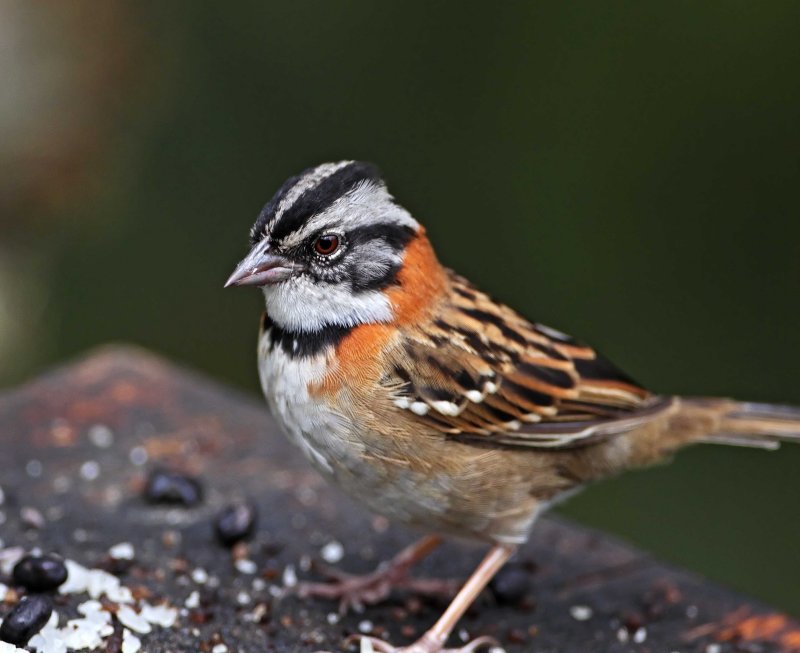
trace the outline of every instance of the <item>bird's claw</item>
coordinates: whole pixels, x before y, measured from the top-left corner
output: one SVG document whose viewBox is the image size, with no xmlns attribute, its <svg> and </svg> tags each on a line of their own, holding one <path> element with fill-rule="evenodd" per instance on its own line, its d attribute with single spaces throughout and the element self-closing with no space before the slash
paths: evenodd
<svg viewBox="0 0 800 653">
<path fill-rule="evenodd" d="M 499 647 L 498 641 L 488 636 L 478 637 L 460 648 L 443 648 L 443 643 L 427 635 L 409 646 L 396 647 L 384 640 L 378 638 L 362 635 L 352 635 L 346 639 L 346 644 L 352 644 L 358 642 L 360 646 L 360 653 L 474 653 L 482 648 Z"/>
<path fill-rule="evenodd" d="M 408 590 L 419 595 L 452 597 L 458 589 L 458 581 L 433 579 L 418 579 L 409 577 L 406 569 L 383 565 L 373 572 L 365 575 L 352 575 L 320 564 L 318 571 L 333 581 L 328 583 L 303 582 L 288 591 L 302 598 L 322 598 L 332 600 L 339 599 L 339 613 L 343 615 L 349 610 L 362 611 L 365 605 L 374 605 L 386 599 L 394 587 Z"/>
</svg>

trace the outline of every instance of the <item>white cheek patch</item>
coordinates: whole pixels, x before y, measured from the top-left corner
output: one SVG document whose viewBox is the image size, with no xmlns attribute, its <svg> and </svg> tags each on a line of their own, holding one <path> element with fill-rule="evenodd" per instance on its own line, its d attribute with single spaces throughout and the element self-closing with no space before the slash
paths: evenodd
<svg viewBox="0 0 800 653">
<path fill-rule="evenodd" d="M 275 285 L 263 287 L 267 313 L 274 322 L 287 331 L 310 332 L 318 331 L 327 326 L 355 327 L 359 324 L 373 322 L 390 322 L 393 318 L 392 307 L 387 297 L 379 291 L 371 291 L 353 294 L 348 284 L 329 284 L 314 282 L 301 275 Z"/>
<path fill-rule="evenodd" d="M 348 253 L 351 258 L 359 262 L 355 273 L 359 279 L 375 280 L 383 278 L 394 268 L 399 267 L 402 263 L 402 257 L 386 243 L 378 240 L 374 240 L 355 247 Z"/>
</svg>

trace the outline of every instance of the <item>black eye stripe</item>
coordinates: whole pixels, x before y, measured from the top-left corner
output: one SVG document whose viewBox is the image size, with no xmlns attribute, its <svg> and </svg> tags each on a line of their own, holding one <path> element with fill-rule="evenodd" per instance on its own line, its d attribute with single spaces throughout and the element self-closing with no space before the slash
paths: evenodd
<svg viewBox="0 0 800 653">
<path fill-rule="evenodd" d="M 348 231 L 347 236 L 349 242 L 355 245 L 378 239 L 384 240 L 391 247 L 396 250 L 402 250 L 415 235 L 414 229 L 408 226 L 400 225 L 393 223 L 377 223 L 377 224 L 355 228 Z"/>
</svg>

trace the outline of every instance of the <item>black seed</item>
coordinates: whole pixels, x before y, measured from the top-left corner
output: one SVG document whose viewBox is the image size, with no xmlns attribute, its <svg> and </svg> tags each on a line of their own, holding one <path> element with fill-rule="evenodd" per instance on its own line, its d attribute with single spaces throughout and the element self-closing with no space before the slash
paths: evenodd
<svg viewBox="0 0 800 653">
<path fill-rule="evenodd" d="M 498 603 L 506 605 L 519 604 L 528 593 L 531 585 L 531 577 L 529 572 L 520 564 L 508 564 L 497 573 L 490 583 L 489 587 Z"/>
<path fill-rule="evenodd" d="M 254 504 L 250 502 L 238 502 L 230 505 L 223 509 L 216 518 L 214 526 L 217 537 L 223 545 L 230 546 L 250 537 L 254 531 L 257 520 L 257 510 Z"/>
<path fill-rule="evenodd" d="M 5 618 L 0 626 L 0 640 L 18 646 L 25 646 L 30 639 L 41 630 L 48 621 L 52 612 L 52 604 L 49 598 L 41 595 L 25 596 Z"/>
<path fill-rule="evenodd" d="M 156 504 L 178 504 L 190 507 L 199 503 L 202 499 L 202 487 L 196 479 L 175 472 L 156 470 L 151 473 L 147 480 L 144 492 L 144 497 L 148 502 Z"/>
<path fill-rule="evenodd" d="M 13 579 L 15 583 L 21 585 L 30 591 L 37 592 L 53 590 L 66 581 L 68 573 L 66 567 L 61 559 L 53 555 L 33 556 L 29 555 L 22 558 L 13 568 Z"/>
</svg>

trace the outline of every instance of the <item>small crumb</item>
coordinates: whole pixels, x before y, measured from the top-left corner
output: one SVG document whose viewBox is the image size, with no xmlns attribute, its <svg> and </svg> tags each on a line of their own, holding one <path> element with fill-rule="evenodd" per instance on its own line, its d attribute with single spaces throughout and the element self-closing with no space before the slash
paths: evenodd
<svg viewBox="0 0 800 653">
<path fill-rule="evenodd" d="M 28 506 L 20 508 L 20 518 L 25 527 L 33 529 L 40 530 L 45 526 L 46 522 L 44 517 L 38 509 Z"/>
<path fill-rule="evenodd" d="M 332 612 L 327 615 L 326 620 L 327 618 L 327 623 L 331 625 L 334 625 L 338 623 L 340 619 L 340 615 L 338 613 Z"/>
<path fill-rule="evenodd" d="M 463 628 L 458 631 L 458 635 L 459 639 L 463 642 L 465 642 L 469 641 L 470 637 L 468 631 Z"/>
<path fill-rule="evenodd" d="M 634 633 L 632 639 L 634 643 L 639 644 L 643 643 L 647 637 L 647 631 L 645 627 L 639 627 Z"/>
<path fill-rule="evenodd" d="M 255 562 L 249 559 L 240 559 L 235 562 L 235 566 L 236 570 L 243 574 L 252 575 L 256 573 L 258 568 Z"/>
<path fill-rule="evenodd" d="M 593 615 L 593 610 L 589 606 L 581 605 L 575 605 L 570 608 L 570 613 L 573 618 L 578 621 L 586 621 L 590 619 Z"/>
<path fill-rule="evenodd" d="M 211 649 L 212 653 L 226 653 L 228 652 L 228 648 L 225 644 L 221 643 L 216 645 Z"/>
<path fill-rule="evenodd" d="M 21 547 L 12 547 L 14 548 L 0 549 L 0 573 L 7 575 L 11 575 L 14 565 L 25 556 L 25 550 Z"/>
<path fill-rule="evenodd" d="M 321 550 L 320 554 L 324 561 L 328 563 L 333 564 L 340 562 L 344 556 L 344 547 L 340 542 L 333 540 L 325 545 Z"/>
<path fill-rule="evenodd" d="M 625 643 L 629 641 L 629 631 L 623 627 L 618 629 L 616 634 L 617 638 L 620 643 Z"/>
<path fill-rule="evenodd" d="M 691 619 L 695 619 L 699 613 L 699 608 L 695 605 L 689 605 L 686 609 L 686 614 L 687 618 Z"/>
<path fill-rule="evenodd" d="M 238 542 L 231 547 L 231 556 L 234 561 L 247 558 L 251 555 L 250 554 L 249 545 L 245 542 Z"/>
<path fill-rule="evenodd" d="M 143 603 L 141 609 L 141 616 L 148 622 L 159 626 L 163 628 L 169 628 L 173 626 L 177 620 L 178 614 L 177 609 L 164 605 L 152 605 L 147 603 Z"/>
<path fill-rule="evenodd" d="M 297 576 L 293 565 L 287 565 L 284 570 L 282 579 L 284 587 L 295 587 L 298 582 Z"/>
<path fill-rule="evenodd" d="M 143 466 L 148 462 L 149 456 L 145 448 L 141 446 L 138 446 L 131 449 L 129 453 L 129 459 L 132 464 L 136 466 Z"/>
<path fill-rule="evenodd" d="M 143 634 L 149 633 L 152 629 L 150 624 L 144 617 L 137 613 L 129 606 L 124 605 L 119 608 L 116 614 L 117 617 L 122 624 L 134 631 Z"/>
<path fill-rule="evenodd" d="M 186 600 L 184 604 L 186 608 L 191 609 L 197 609 L 200 605 L 200 596 L 198 591 L 192 591 L 189 596 Z"/>
<path fill-rule="evenodd" d="M 88 430 L 88 437 L 91 443 L 97 447 L 105 449 L 112 446 L 114 439 L 114 435 L 110 428 L 103 424 L 95 424 Z"/>
<path fill-rule="evenodd" d="M 112 546 L 109 550 L 110 557 L 116 560 L 133 560 L 135 556 L 135 550 L 133 545 L 128 542 L 123 542 Z"/>
<path fill-rule="evenodd" d="M 705 653 L 720 653 L 722 649 L 721 645 L 716 643 L 712 643 L 707 646 L 705 650 Z"/>
<path fill-rule="evenodd" d="M 100 474 L 100 466 L 96 461 L 90 460 L 83 463 L 80 468 L 80 475 L 84 480 L 91 481 L 96 480 Z"/>
<path fill-rule="evenodd" d="M 369 620 L 362 620 L 358 625 L 358 630 L 362 633 L 371 633 L 374 628 L 374 624 Z"/>
<path fill-rule="evenodd" d="M 204 569 L 200 568 L 197 568 L 192 571 L 191 576 L 192 580 L 197 584 L 203 585 L 207 583 L 209 579 L 208 573 Z"/>
<path fill-rule="evenodd" d="M 237 594 L 237 603 L 240 605 L 248 605 L 251 601 L 250 595 L 243 591 Z"/>
<path fill-rule="evenodd" d="M 250 614 L 250 617 L 254 623 L 265 623 L 269 620 L 270 610 L 270 606 L 266 603 L 259 603 Z"/>
<path fill-rule="evenodd" d="M 138 653 L 141 649 L 141 642 L 139 638 L 134 635 L 130 630 L 123 630 L 121 652 L 124 653 Z"/>
</svg>

